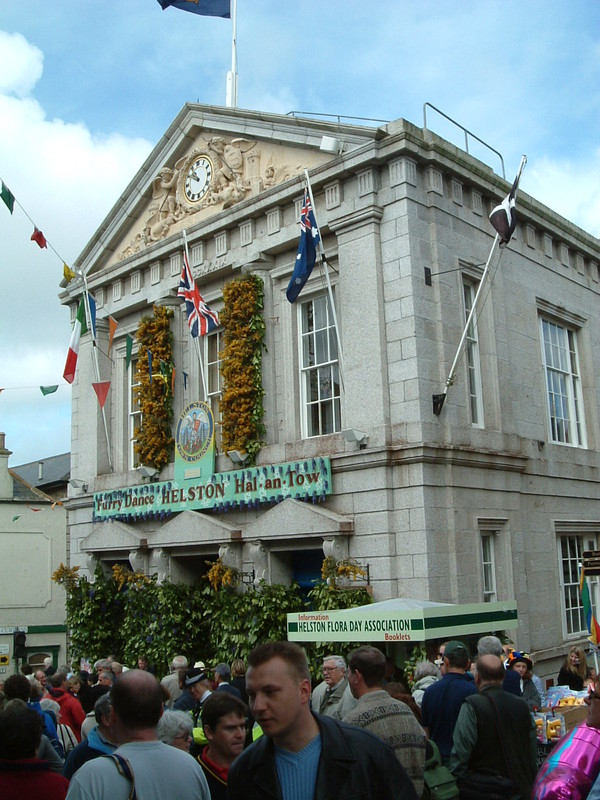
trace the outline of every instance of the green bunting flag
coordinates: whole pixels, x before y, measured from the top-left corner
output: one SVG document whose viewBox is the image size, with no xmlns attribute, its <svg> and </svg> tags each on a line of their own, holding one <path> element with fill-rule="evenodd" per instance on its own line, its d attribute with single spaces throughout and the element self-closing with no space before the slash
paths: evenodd
<svg viewBox="0 0 600 800">
<path fill-rule="evenodd" d="M 126 370 L 128 370 L 131 362 L 132 354 L 133 342 L 133 338 L 129 335 L 127 335 L 126 340 Z"/>
<path fill-rule="evenodd" d="M 13 213 L 14 203 L 15 199 L 12 193 L 2 180 L 0 181 L 1 185 L 1 197 L 4 202 L 8 208 L 11 214 Z"/>
<path fill-rule="evenodd" d="M 53 393 L 57 391 L 58 387 L 58 385 L 50 385 L 46 386 L 40 386 L 40 390 L 41 390 L 43 396 L 46 396 Z"/>
</svg>

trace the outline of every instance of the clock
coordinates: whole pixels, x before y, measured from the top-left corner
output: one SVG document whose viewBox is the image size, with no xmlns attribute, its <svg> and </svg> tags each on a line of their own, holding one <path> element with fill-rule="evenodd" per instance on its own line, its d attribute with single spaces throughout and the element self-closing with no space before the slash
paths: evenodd
<svg viewBox="0 0 600 800">
<path fill-rule="evenodd" d="M 184 191 L 187 200 L 192 203 L 196 203 L 203 199 L 210 187 L 213 167 L 210 159 L 205 156 L 199 156 L 193 161 L 188 170 L 185 178 Z"/>
</svg>

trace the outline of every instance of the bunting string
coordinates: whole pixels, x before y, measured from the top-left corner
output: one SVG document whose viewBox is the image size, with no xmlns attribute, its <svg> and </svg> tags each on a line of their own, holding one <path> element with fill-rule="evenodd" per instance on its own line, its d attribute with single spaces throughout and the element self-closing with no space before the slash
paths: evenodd
<svg viewBox="0 0 600 800">
<path fill-rule="evenodd" d="M 0 195 L 12 216 L 14 205 L 17 205 L 24 215 L 31 223 L 34 229 L 31 240 L 36 242 L 40 248 L 49 247 L 59 259 L 63 266 L 63 276 L 67 279 L 72 273 L 73 277 L 82 273 L 68 267 L 67 263 L 53 245 L 51 241 L 44 235 L 33 219 L 24 207 L 8 187 L 2 178 L 0 178 Z"/>
</svg>

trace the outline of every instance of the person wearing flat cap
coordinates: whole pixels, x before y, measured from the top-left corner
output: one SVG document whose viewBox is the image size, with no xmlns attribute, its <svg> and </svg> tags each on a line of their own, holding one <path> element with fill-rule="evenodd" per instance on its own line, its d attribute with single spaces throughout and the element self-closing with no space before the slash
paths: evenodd
<svg viewBox="0 0 600 800">
<path fill-rule="evenodd" d="M 194 707 L 190 713 L 192 717 L 194 726 L 192 732 L 193 742 L 190 748 L 190 752 L 194 757 L 198 756 L 208 741 L 203 730 L 201 718 L 203 704 L 211 694 L 211 684 L 208 673 L 204 669 L 198 668 L 192 668 L 187 671 L 184 681 L 184 685 L 189 691 L 195 701 Z"/>
<path fill-rule="evenodd" d="M 533 663 L 527 654 L 515 650 L 509 655 L 507 663 L 507 668 L 516 672 L 520 678 L 521 697 L 526 701 L 530 711 L 537 710 L 542 707 L 541 698 L 532 678 L 532 673 Z"/>
<path fill-rule="evenodd" d="M 464 643 L 453 639 L 446 644 L 443 657 L 444 674 L 441 679 L 427 688 L 423 696 L 421 710 L 421 723 L 430 739 L 437 745 L 444 764 L 448 763 L 452 749 L 454 729 L 461 706 L 466 697 L 477 693 L 477 689 L 473 681 L 468 678 L 466 674 L 470 664 L 469 654 Z"/>
</svg>

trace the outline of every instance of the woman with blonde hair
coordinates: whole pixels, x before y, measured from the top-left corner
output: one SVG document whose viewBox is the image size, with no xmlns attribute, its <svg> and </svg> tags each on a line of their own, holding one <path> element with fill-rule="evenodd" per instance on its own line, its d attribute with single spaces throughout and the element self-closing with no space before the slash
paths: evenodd
<svg viewBox="0 0 600 800">
<path fill-rule="evenodd" d="M 578 646 L 573 646 L 570 649 L 566 659 L 558 674 L 557 685 L 568 685 L 572 691 L 581 691 L 584 687 L 584 682 L 586 678 L 587 664 L 585 654 L 582 648 Z"/>
</svg>

